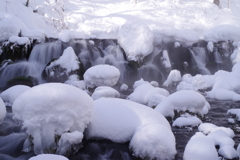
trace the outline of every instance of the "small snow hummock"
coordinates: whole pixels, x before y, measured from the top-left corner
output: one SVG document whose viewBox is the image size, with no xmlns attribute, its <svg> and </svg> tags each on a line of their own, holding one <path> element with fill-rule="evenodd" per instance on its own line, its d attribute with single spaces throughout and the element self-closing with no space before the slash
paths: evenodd
<svg viewBox="0 0 240 160">
<path fill-rule="evenodd" d="M 231 146 L 227 146 L 229 145 L 221 147 L 218 151 L 219 155 L 220 155 L 225 158 L 228 159 L 238 159 L 239 158 L 238 155 L 237 151 Z"/>
<path fill-rule="evenodd" d="M 240 109 L 229 109 L 227 112 L 227 114 L 234 115 L 236 115 L 236 119 L 237 117 L 239 122 L 240 120 Z"/>
<path fill-rule="evenodd" d="M 29 160 L 69 160 L 69 159 L 65 157 L 60 155 L 48 154 L 41 154 L 30 158 Z"/>
<path fill-rule="evenodd" d="M 6 108 L 4 103 L 2 99 L 1 98 L 0 96 L 0 124 L 1 124 L 6 115 Z"/>
<path fill-rule="evenodd" d="M 9 38 L 9 42 L 18 44 L 19 45 L 25 45 L 25 44 L 29 45 L 30 43 L 30 42 L 29 38 L 25 37 L 22 37 L 12 36 Z"/>
<path fill-rule="evenodd" d="M 180 116 L 182 117 L 178 117 L 173 123 L 172 126 L 177 127 L 175 126 L 182 128 L 180 127 L 189 126 L 197 126 L 203 122 L 197 117 L 196 116 L 192 116 L 186 113 L 186 114 Z"/>
<path fill-rule="evenodd" d="M 51 153 L 51 149 L 57 149 L 56 140 L 56 136 L 60 136 L 66 132 L 72 132 L 76 131 L 83 132 L 86 127 L 90 121 L 91 114 L 93 103 L 92 98 L 83 91 L 77 88 L 70 85 L 58 83 L 48 83 L 36 86 L 26 91 L 17 98 L 14 102 L 12 107 L 14 115 L 14 119 L 22 121 L 27 134 L 33 138 L 32 142 L 29 142 L 29 139 L 26 139 L 23 151 L 24 150 L 28 151 L 31 147 L 31 143 L 33 143 L 34 151 L 37 155 L 45 152 Z"/>
<path fill-rule="evenodd" d="M 84 80 L 87 86 L 88 87 L 92 88 L 100 86 L 113 86 L 117 83 L 120 76 L 120 71 L 115 67 L 110 65 L 102 64 L 103 65 L 98 65 L 90 67 L 84 74 Z"/>
<path fill-rule="evenodd" d="M 149 27 L 148 26 L 148 25 L 137 22 L 126 22 L 125 24 L 120 27 L 118 34 L 118 41 L 120 45 L 124 50 L 126 54 L 128 61 L 134 61 L 141 62 L 145 56 L 149 55 L 153 50 L 153 43 L 154 37 L 153 33 Z"/>
<path fill-rule="evenodd" d="M 207 105 L 208 105 L 206 99 L 199 93 L 195 91 L 189 90 L 181 90 L 183 91 L 178 91 L 170 95 L 159 104 L 155 109 L 157 111 L 164 115 L 166 117 L 174 117 L 174 110 L 179 111 L 188 111 L 193 113 L 197 113 L 201 115 L 202 115 L 203 108 Z"/>
<path fill-rule="evenodd" d="M 93 100 L 94 100 L 98 99 L 102 97 L 108 98 L 112 97 L 110 98 L 118 98 L 120 97 L 120 93 L 118 91 L 111 87 L 105 86 L 100 86 L 95 89 L 93 94 L 92 95 Z"/>
<path fill-rule="evenodd" d="M 176 70 L 171 70 L 170 74 L 169 74 L 167 79 L 163 84 L 163 86 L 168 87 L 172 85 L 176 85 L 175 86 L 181 81 L 181 75 L 180 71 Z"/>
<path fill-rule="evenodd" d="M 12 87 L 11 87 L 1 93 L 0 96 L 4 102 L 6 106 L 12 106 L 13 102 L 17 99 L 16 98 L 29 89 L 31 88 L 29 86 L 21 85 L 17 85 Z"/>
<path fill-rule="evenodd" d="M 120 88 L 120 91 L 124 91 L 128 90 L 128 85 L 126 84 L 122 84 Z"/>
<path fill-rule="evenodd" d="M 87 129 L 86 135 L 88 139 L 107 139 L 119 143 L 124 143 L 130 141 L 130 147 L 136 156 L 145 157 L 150 157 L 160 159 L 172 159 L 176 153 L 175 144 L 175 138 L 173 135 L 169 122 L 161 114 L 150 108 L 138 103 L 122 99 L 114 98 L 100 98 L 94 102 L 92 117 L 91 121 Z"/>
<path fill-rule="evenodd" d="M 183 158 L 185 160 L 219 160 L 217 150 L 216 152 L 215 145 L 212 139 L 199 132 L 197 132 L 188 142 L 185 148 Z"/>
<path fill-rule="evenodd" d="M 142 104 L 147 105 L 152 96 L 156 95 L 160 95 L 165 96 L 165 97 L 169 95 L 169 93 L 166 89 L 155 87 L 153 87 L 149 82 L 143 81 L 145 82 L 138 84 L 140 85 L 135 85 L 134 83 L 135 88 L 133 92 L 134 93 L 132 93 L 126 98 L 132 101 L 137 102 Z"/>
<path fill-rule="evenodd" d="M 138 128 L 137 129 L 132 138 L 130 142 L 130 147 L 129 145 L 130 150 L 132 150 L 135 155 L 143 159 L 147 158 L 148 159 L 170 160 L 174 159 L 176 153 L 175 144 L 176 144 L 174 135 L 170 129 L 160 124 L 156 123 L 149 123 L 151 124 L 146 124 Z"/>
</svg>

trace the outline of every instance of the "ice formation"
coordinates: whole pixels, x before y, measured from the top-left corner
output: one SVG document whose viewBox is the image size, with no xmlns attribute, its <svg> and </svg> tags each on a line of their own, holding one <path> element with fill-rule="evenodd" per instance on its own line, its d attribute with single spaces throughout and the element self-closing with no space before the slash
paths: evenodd
<svg viewBox="0 0 240 160">
<path fill-rule="evenodd" d="M 0 96 L 6 105 L 7 106 L 12 106 L 13 102 L 17 99 L 16 98 L 29 89 L 31 88 L 29 86 L 21 85 L 17 85 L 12 87 L 11 87 L 1 93 Z"/>
<path fill-rule="evenodd" d="M 113 86 L 117 83 L 120 76 L 120 74 L 119 70 L 115 67 L 110 65 L 103 64 L 101 65 L 97 65 L 90 68 L 84 73 L 84 80 L 87 86 L 88 87 L 92 88 L 100 86 Z"/>
<path fill-rule="evenodd" d="M 25 142 L 24 150 L 28 149 L 33 142 L 34 146 L 34 151 L 37 155 L 45 152 L 50 153 L 50 150 L 58 148 L 55 141 L 57 136 L 60 136 L 66 132 L 72 132 L 76 131 L 83 132 L 90 121 L 91 114 L 93 103 L 92 98 L 83 91 L 75 87 L 66 84 L 56 83 L 48 83 L 36 86 L 28 90 L 19 96 L 14 102 L 12 107 L 14 115 L 14 119 L 22 121 L 27 134 L 33 138 L 31 143 L 28 138 Z"/>
</svg>

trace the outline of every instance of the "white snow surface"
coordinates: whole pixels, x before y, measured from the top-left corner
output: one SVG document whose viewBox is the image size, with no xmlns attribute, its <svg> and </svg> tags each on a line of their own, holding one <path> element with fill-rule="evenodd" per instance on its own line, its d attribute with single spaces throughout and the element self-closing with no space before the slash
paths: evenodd
<svg viewBox="0 0 240 160">
<path fill-rule="evenodd" d="M 238 158 L 238 155 L 236 150 L 231 146 L 223 146 L 225 147 L 221 147 L 218 151 L 219 155 L 220 155 L 227 159 L 231 159 Z"/>
<path fill-rule="evenodd" d="M 225 100 L 240 101 L 240 94 L 237 93 L 240 93 L 240 78 L 239 74 L 240 68 L 240 62 L 234 65 L 231 72 L 227 74 L 224 75 L 226 76 L 221 76 L 221 77 L 217 79 L 211 91 L 207 92 L 207 97 L 210 98 L 221 100 Z"/>
<path fill-rule="evenodd" d="M 136 4 L 130 4 L 129 0 L 87 0 L 80 1 L 74 0 L 60 0 L 57 5 L 54 0 L 47 1 L 45 0 L 33 0 L 29 1 L 29 7 L 25 7 L 26 1 L 12 0 L 0 0 L 0 34 L 1 40 L 7 40 L 11 36 L 17 36 L 21 29 L 24 36 L 32 37 L 46 34 L 49 37 L 61 37 L 62 40 L 67 41 L 73 38 L 112 38 L 117 39 L 118 35 L 122 32 L 126 34 L 128 30 L 122 31 L 124 24 L 131 24 L 129 36 L 132 35 L 136 37 L 130 37 L 137 40 L 142 37 L 145 37 L 157 44 L 170 39 L 180 42 L 185 41 L 192 44 L 200 39 L 210 40 L 214 42 L 222 40 L 230 40 L 239 41 L 240 20 L 239 15 L 240 12 L 239 7 L 240 2 L 237 0 L 232 0 L 228 8 L 227 0 L 220 0 L 221 7 L 216 6 L 211 0 L 189 0 L 167 1 L 160 0 L 148 1 L 140 1 Z M 151 45 L 145 44 L 141 46 L 137 41 L 131 40 L 133 47 L 139 46 L 139 49 L 143 47 L 145 55 L 151 50 Z M 144 33 L 149 33 L 149 36 L 142 35 L 136 35 L 143 27 Z M 137 27 L 135 31 L 131 31 L 135 29 L 134 25 Z M 136 53 L 140 55 L 141 53 Z"/>
<path fill-rule="evenodd" d="M 239 122 L 240 120 L 240 109 L 229 109 L 227 112 L 227 114 L 236 115 L 236 119 L 237 117 Z"/>
<path fill-rule="evenodd" d="M 6 115 L 6 107 L 1 97 L 0 98 L 0 124 L 1 124 Z"/>
<path fill-rule="evenodd" d="M 189 90 L 180 90 L 182 91 L 178 91 L 170 95 L 159 104 L 157 106 L 155 109 L 157 111 L 162 114 L 166 117 L 173 117 L 174 115 L 174 110 L 179 111 L 187 111 L 187 110 L 193 113 L 197 113 L 202 114 L 202 111 L 205 106 L 207 102 L 205 98 L 199 93 L 195 91 Z"/>
<path fill-rule="evenodd" d="M 146 105 L 151 102 L 148 101 L 153 100 L 155 100 L 151 98 L 155 95 L 159 95 L 167 97 L 169 94 L 169 92 L 165 89 L 157 87 L 153 87 L 149 82 L 143 81 L 145 82 L 141 82 L 140 85 L 138 85 L 134 84 L 135 89 L 134 89 L 133 93 L 132 93 L 126 98 L 129 100 L 140 103 Z M 136 86 L 138 87 L 135 87 Z"/>
<path fill-rule="evenodd" d="M 150 123 L 156 123 L 164 126 L 170 130 L 170 125 L 168 121 L 161 114 L 150 108 L 146 106 L 130 101 L 122 99 L 112 98 L 101 98 L 94 101 L 94 104 L 91 121 L 87 129 L 87 137 L 92 139 L 97 138 L 101 138 L 108 139 L 114 142 L 122 143 L 130 141 L 137 128 Z"/>
<path fill-rule="evenodd" d="M 30 44 L 29 38 L 25 37 L 22 37 L 12 36 L 9 38 L 9 42 L 19 44 L 17 45 L 21 45 Z"/>
<path fill-rule="evenodd" d="M 132 21 L 131 22 L 127 22 L 123 25 L 121 27 L 119 30 L 118 35 L 118 41 L 121 46 L 124 50 L 129 61 L 134 61 L 141 62 L 145 56 L 146 56 L 152 52 L 153 50 L 153 42 L 154 38 L 153 37 L 153 33 L 150 28 L 146 24 Z"/>
<path fill-rule="evenodd" d="M 65 157 L 60 155 L 50 154 L 41 154 L 30 158 L 29 160 L 69 160 L 69 159 Z"/>
<path fill-rule="evenodd" d="M 113 86 L 117 83 L 120 76 L 120 71 L 115 67 L 110 65 L 104 64 L 100 64 L 102 65 L 96 65 L 91 67 L 85 72 L 83 76 L 84 76 L 84 80 L 87 86 L 88 87 L 92 88 L 100 86 Z"/>
<path fill-rule="evenodd" d="M 105 86 L 101 86 L 97 87 L 94 91 L 94 92 L 91 97 L 94 99 L 92 100 L 96 100 L 102 97 L 109 98 L 118 98 L 120 97 L 120 93 L 118 91 L 111 87 Z"/>
<path fill-rule="evenodd" d="M 130 146 L 129 147 L 133 152 L 135 155 L 142 158 L 147 157 L 150 159 L 166 160 L 170 160 L 174 159 L 175 155 L 177 152 L 175 147 L 176 141 L 175 143 L 175 138 L 171 130 L 168 128 L 158 123 L 149 123 L 151 124 L 146 124 L 138 128 L 137 129 L 134 134 L 130 142 Z"/>
<path fill-rule="evenodd" d="M 69 72 L 74 71 L 78 69 L 79 69 L 79 67 L 80 63 L 78 58 L 75 53 L 72 47 L 67 47 L 69 48 L 66 48 L 63 52 L 62 56 L 61 56 L 56 60 L 50 63 L 50 65 L 46 67 L 45 71 L 51 75 L 51 73 L 54 73 L 54 70 L 52 68 L 55 66 L 59 66 L 63 68 L 64 69 L 66 69 L 66 71 L 64 71 L 68 76 Z"/>
<path fill-rule="evenodd" d="M 199 132 L 197 132 L 188 142 L 185 148 L 183 158 L 185 160 L 206 160 L 219 160 L 217 150 L 216 152 L 215 145 L 212 139 Z"/>
<path fill-rule="evenodd" d="M 167 80 L 163 83 L 163 86 L 168 87 L 179 83 L 182 79 L 181 80 L 181 75 L 180 71 L 176 70 L 171 70 L 171 71 L 168 76 Z"/>
<path fill-rule="evenodd" d="M 177 125 L 177 127 L 192 126 L 197 126 L 203 122 L 198 118 L 195 116 L 191 116 L 187 115 L 189 116 L 183 116 L 179 117 L 173 122 L 172 126 L 176 127 Z"/>
<path fill-rule="evenodd" d="M 58 83 L 48 83 L 36 86 L 28 90 L 19 96 L 14 102 L 12 107 L 14 115 L 14 117 L 12 118 L 22 121 L 27 134 L 33 136 L 34 152 L 37 154 L 43 153 L 43 151 L 50 150 L 53 145 L 55 141 L 54 137 L 57 135 L 61 136 L 65 132 L 72 132 L 76 131 L 83 132 L 90 121 L 93 102 L 92 98 L 83 91 L 77 88 L 70 85 Z"/>
<path fill-rule="evenodd" d="M 6 106 L 12 106 L 13 103 L 17 98 L 18 97 L 23 93 L 29 89 L 31 88 L 29 86 L 21 85 L 15 85 L 17 86 L 13 86 L 7 89 L 0 94 L 0 96 L 4 102 Z"/>
</svg>

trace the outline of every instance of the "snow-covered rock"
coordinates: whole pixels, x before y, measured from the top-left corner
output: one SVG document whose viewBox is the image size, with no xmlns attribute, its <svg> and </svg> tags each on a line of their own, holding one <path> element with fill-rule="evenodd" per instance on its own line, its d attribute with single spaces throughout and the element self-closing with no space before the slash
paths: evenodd
<svg viewBox="0 0 240 160">
<path fill-rule="evenodd" d="M 132 150 L 135 156 L 143 158 L 143 159 L 147 157 L 149 159 L 170 160 L 174 159 L 175 155 L 177 152 L 175 147 L 176 141 L 175 143 L 175 138 L 171 130 L 168 128 L 158 123 L 149 123 L 151 124 L 146 124 L 138 128 L 137 129 L 134 134 L 130 142 L 130 150 Z"/>
<path fill-rule="evenodd" d="M 150 54 L 153 50 L 153 42 L 154 38 L 153 33 L 150 28 L 146 24 L 138 22 L 133 22 L 135 21 L 131 22 L 127 22 L 123 25 L 121 27 L 119 30 L 118 35 L 118 41 L 120 45 L 124 50 L 129 61 L 138 61 L 136 62 L 142 61 L 144 57 Z"/>
<path fill-rule="evenodd" d="M 132 93 L 126 98 L 132 101 L 140 103 L 146 105 L 149 103 L 149 99 L 153 96 L 156 95 L 160 95 L 165 96 L 165 97 L 169 95 L 169 93 L 166 89 L 155 87 L 153 87 L 149 82 L 147 83 L 145 82 L 141 84 L 136 86 L 135 88 L 133 92 L 134 93 Z"/>
<path fill-rule="evenodd" d="M 29 38 L 25 37 L 22 37 L 12 36 L 9 38 L 9 42 L 18 44 L 19 45 L 26 45 L 24 44 L 29 45 L 30 43 L 30 42 Z"/>
<path fill-rule="evenodd" d="M 192 126 L 197 126 L 203 122 L 198 118 L 196 116 L 192 116 L 188 115 L 187 116 L 183 115 L 184 116 L 179 117 L 173 122 L 172 126 L 176 127 L 177 125 L 177 127 Z"/>
<path fill-rule="evenodd" d="M 105 86 L 113 86 L 117 83 L 120 76 L 120 72 L 116 67 L 104 64 L 100 65 L 97 65 L 89 68 L 84 74 L 84 80 L 86 83 L 87 87 L 94 88 L 92 87 Z"/>
<path fill-rule="evenodd" d="M 82 77 L 83 76 L 81 72 L 81 63 L 79 59 L 76 55 L 72 47 L 69 47 L 65 49 L 62 55 L 57 59 L 48 64 L 45 68 L 45 72 L 46 78 L 50 81 L 58 81 L 63 82 L 67 80 L 71 75 L 77 75 L 80 77 Z"/>
<path fill-rule="evenodd" d="M 181 75 L 180 71 L 176 70 L 171 70 L 171 71 L 168 76 L 167 80 L 163 83 L 163 86 L 168 87 L 174 85 L 176 86 L 182 79 L 181 80 Z"/>
<path fill-rule="evenodd" d="M 105 86 L 101 86 L 97 87 L 94 91 L 94 92 L 91 97 L 94 99 L 92 100 L 96 100 L 102 97 L 109 98 L 118 98 L 120 97 L 120 93 L 118 91 L 111 87 Z"/>
<path fill-rule="evenodd" d="M 235 115 L 239 122 L 240 120 L 240 109 L 230 109 L 226 112 L 228 113 L 226 114 Z"/>
<path fill-rule="evenodd" d="M 197 132 L 188 142 L 185 148 L 183 158 L 185 160 L 204 160 L 219 160 L 217 150 L 216 152 L 215 145 L 212 139 L 206 136 L 201 133 Z"/>
<path fill-rule="evenodd" d="M 12 87 L 11 87 L 1 93 L 0 96 L 4 102 L 6 106 L 12 106 L 13 103 L 16 99 L 18 97 L 23 93 L 29 89 L 31 88 L 29 86 L 21 85 L 17 85 Z"/>
<path fill-rule="evenodd" d="M 194 113 L 202 114 L 202 111 L 205 106 L 207 102 L 205 98 L 199 93 L 195 91 L 189 90 L 183 90 L 174 93 L 170 95 L 159 104 L 155 109 L 157 111 L 164 115 L 166 117 L 174 117 L 174 110 L 178 111 L 188 111 Z"/>
<path fill-rule="evenodd" d="M 157 123 L 162 125 L 169 129 L 170 129 L 170 125 L 168 121 L 162 115 L 150 108 L 135 102 L 130 101 L 122 99 L 112 98 L 101 98 L 93 102 L 94 104 L 91 121 L 87 129 L 87 138 L 92 138 L 90 139 L 99 138 L 108 139 L 114 142 L 122 143 L 130 141 L 137 128 L 145 124 L 153 123 Z"/>
<path fill-rule="evenodd" d="M 219 155 L 220 155 L 227 159 L 234 159 L 239 158 L 236 150 L 231 146 L 227 146 L 229 145 L 221 147 L 218 151 Z"/>
<path fill-rule="evenodd" d="M 69 159 L 65 157 L 60 155 L 50 154 L 41 154 L 30 158 L 29 160 L 69 160 Z"/>
<path fill-rule="evenodd" d="M 36 86 L 28 90 L 19 96 L 14 102 L 12 107 L 14 115 L 14 119 L 22 121 L 27 134 L 33 138 L 31 142 L 27 142 L 28 138 L 25 143 L 25 148 L 29 148 L 32 143 L 34 144 L 34 152 L 37 154 L 48 152 L 53 148 L 56 148 L 55 136 L 60 136 L 66 132 L 72 132 L 76 131 L 83 132 L 90 121 L 91 114 L 93 103 L 92 98 L 83 91 L 75 87 L 66 84 L 56 83 L 49 83 Z"/>
<path fill-rule="evenodd" d="M 6 108 L 4 103 L 2 99 L 0 97 L 0 124 L 1 124 L 6 115 Z"/>
</svg>

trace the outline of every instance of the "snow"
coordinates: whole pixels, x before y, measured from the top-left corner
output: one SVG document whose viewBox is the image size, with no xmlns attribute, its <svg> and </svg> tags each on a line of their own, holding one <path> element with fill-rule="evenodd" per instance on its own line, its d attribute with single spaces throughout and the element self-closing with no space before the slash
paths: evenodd
<svg viewBox="0 0 240 160">
<path fill-rule="evenodd" d="M 133 22 L 127 22 L 123 25 L 121 27 L 119 30 L 118 35 L 118 41 L 120 45 L 124 50 L 126 54 L 128 61 L 138 61 L 136 62 L 142 61 L 144 57 L 151 53 L 153 50 L 153 34 L 150 28 L 146 24 L 138 22 Z"/>
<path fill-rule="evenodd" d="M 132 93 L 126 98 L 129 100 L 140 103 L 146 105 L 149 103 L 149 100 L 152 96 L 157 95 L 168 96 L 169 94 L 169 93 L 166 89 L 155 87 L 154 87 L 148 82 L 149 83 L 144 82 L 143 84 L 137 85 L 139 86 L 135 85 L 133 86 L 138 86 L 134 89 L 133 93 Z"/>
<path fill-rule="evenodd" d="M 173 122 L 172 126 L 175 127 L 181 127 L 179 128 L 186 126 L 197 126 L 203 122 L 198 118 L 196 116 L 184 115 L 180 117 L 179 117 Z"/>
<path fill-rule="evenodd" d="M 170 129 L 160 124 L 150 123 L 151 124 L 146 124 L 138 128 L 137 129 L 132 138 L 130 142 L 130 146 L 129 147 L 137 157 L 142 157 L 140 158 L 148 157 L 148 159 L 153 159 L 170 160 L 174 159 L 177 152 L 175 148 L 175 144 L 176 144 L 174 135 Z"/>
<path fill-rule="evenodd" d="M 178 111 L 186 111 L 188 110 L 189 112 L 202 114 L 202 111 L 206 104 L 207 103 L 205 98 L 199 93 L 195 91 L 189 90 L 181 90 L 183 91 L 178 91 L 170 95 L 159 104 L 155 109 L 157 111 L 162 114 L 166 117 L 174 117 L 174 110 Z"/>
<path fill-rule="evenodd" d="M 231 159 L 238 158 L 238 156 L 237 152 L 233 147 L 229 146 L 223 146 L 225 147 L 221 147 L 218 151 L 219 155 L 220 155 L 227 159 Z"/>
<path fill-rule="evenodd" d="M 113 98 L 118 98 L 120 97 L 120 93 L 118 91 L 111 87 L 105 86 L 100 86 L 95 89 L 93 94 L 92 95 L 93 100 L 96 100 L 102 97 L 108 98 L 112 97 Z"/>
<path fill-rule="evenodd" d="M 240 101 L 240 95 L 238 94 L 240 91 L 240 78 L 238 74 L 240 70 L 240 63 L 236 63 L 233 67 L 231 72 L 217 79 L 211 91 L 207 92 L 207 97 L 210 98 L 221 100 L 225 100 Z"/>
<path fill-rule="evenodd" d="M 18 44 L 19 45 L 25 45 L 25 44 L 29 45 L 30 43 L 29 38 L 25 37 L 22 37 L 12 36 L 9 38 L 9 42 Z"/>
<path fill-rule="evenodd" d="M 168 121 L 162 115 L 150 108 L 140 104 L 126 100 L 122 99 L 112 98 L 101 98 L 94 101 L 94 105 L 92 115 L 91 121 L 87 129 L 86 135 L 88 139 L 100 139 L 98 138 L 108 139 L 114 142 L 122 143 L 130 141 L 137 128 L 143 126 L 144 124 L 155 123 L 159 124 L 164 126 L 170 130 L 170 125 Z"/>
<path fill-rule="evenodd" d="M 126 84 L 122 84 L 120 87 L 120 91 L 124 91 L 128 90 L 128 85 Z"/>
<path fill-rule="evenodd" d="M 219 160 L 217 151 L 216 151 L 214 143 L 211 138 L 210 138 L 206 136 L 201 133 L 197 132 L 188 142 L 185 148 L 183 158 L 185 160 L 205 160 Z"/>
<path fill-rule="evenodd" d="M 1 124 L 6 115 L 6 108 L 4 103 L 1 97 L 0 99 L 0 124 Z"/>
<path fill-rule="evenodd" d="M 240 120 L 240 109 L 229 109 L 227 112 L 227 114 L 234 115 L 236 115 L 236 117 L 238 120 L 239 122 Z"/>
<path fill-rule="evenodd" d="M 54 147 L 56 135 L 61 136 L 65 132 L 72 132 L 76 131 L 83 132 L 86 127 L 90 121 L 91 114 L 93 103 L 93 99 L 83 91 L 77 88 L 70 85 L 58 83 L 50 83 L 46 84 L 42 84 L 34 87 L 28 90 L 19 96 L 14 102 L 12 107 L 14 115 L 14 119 L 22 121 L 27 134 L 33 136 L 34 152 L 38 154 L 51 150 L 51 147 Z M 30 144 L 28 141 L 26 144 Z M 29 148 L 26 145 L 25 148 Z"/>
<path fill-rule="evenodd" d="M 84 74 L 84 80 L 87 86 L 88 87 L 92 88 L 100 86 L 113 86 L 117 83 L 120 76 L 120 71 L 115 67 L 110 65 L 104 64 L 100 64 L 102 65 L 97 65 L 93 66 L 86 70 L 86 71 Z"/>
<path fill-rule="evenodd" d="M 176 70 L 171 70 L 171 71 L 168 76 L 167 80 L 163 83 L 163 86 L 167 87 L 178 84 L 181 80 L 181 75 L 180 71 Z"/>
<path fill-rule="evenodd" d="M 72 146 L 75 145 L 80 144 L 82 141 L 83 137 L 83 133 L 78 131 L 75 131 L 71 133 L 64 133 L 62 134 L 60 139 L 58 143 L 58 148 L 56 152 L 58 154 L 63 155 L 67 155 L 67 153 L 71 152 Z"/>
<path fill-rule="evenodd" d="M 0 96 L 4 102 L 6 106 L 12 106 L 13 103 L 21 94 L 30 89 L 30 87 L 29 86 L 21 85 L 17 85 L 12 87 L 11 87 L 1 93 Z"/>
<path fill-rule="evenodd" d="M 68 75 L 71 71 L 73 71 L 77 70 L 81 67 L 79 67 L 80 63 L 78 58 L 75 53 L 72 47 L 67 47 L 69 48 L 66 48 L 63 52 L 62 56 L 61 56 L 56 60 L 50 63 L 50 65 L 45 68 L 45 72 L 48 73 L 50 73 L 50 77 L 52 72 L 53 74 L 54 76 L 54 67 L 60 66 L 62 68 L 66 70 L 62 71 Z"/>
<path fill-rule="evenodd" d="M 30 160 L 67 160 L 69 159 L 65 157 L 60 155 L 48 154 L 39 154 L 41 155 L 34 156 L 29 159 Z"/>
</svg>

